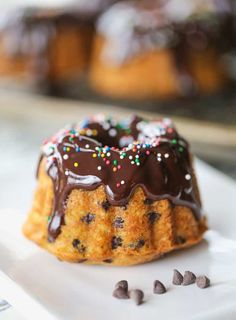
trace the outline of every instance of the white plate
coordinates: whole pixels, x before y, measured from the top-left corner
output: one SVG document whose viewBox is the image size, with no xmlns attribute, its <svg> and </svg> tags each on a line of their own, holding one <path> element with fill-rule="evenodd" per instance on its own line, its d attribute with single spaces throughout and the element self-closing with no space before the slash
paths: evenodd
<svg viewBox="0 0 236 320">
<path fill-rule="evenodd" d="M 164 319 L 187 320 L 208 319 L 236 319 L 236 235 L 235 231 L 236 221 L 235 203 L 236 191 L 236 184 L 231 180 L 205 164 L 197 161 L 197 171 L 199 178 L 205 210 L 207 211 L 211 230 L 206 233 L 204 242 L 193 248 L 170 254 L 161 260 L 144 265 L 132 267 L 116 267 L 90 266 L 64 263 L 59 261 L 24 238 L 21 233 L 22 217 L 19 213 L 9 209 L 1 211 L 0 238 L 0 295 L 14 305 L 16 309 L 29 319 L 66 319 L 99 320 L 110 319 L 115 320 L 130 319 L 141 320 Z M 206 274 L 212 280 L 212 287 L 202 290 L 195 285 L 185 287 L 171 286 L 172 273 L 173 267 L 182 271 L 191 270 L 197 274 Z M 115 283 L 122 279 L 128 279 L 131 288 L 141 288 L 145 294 L 145 303 L 137 308 L 131 300 L 115 300 L 111 294 Z M 152 286 L 155 279 L 163 281 L 167 285 L 168 293 L 160 296 L 152 294 Z"/>
</svg>

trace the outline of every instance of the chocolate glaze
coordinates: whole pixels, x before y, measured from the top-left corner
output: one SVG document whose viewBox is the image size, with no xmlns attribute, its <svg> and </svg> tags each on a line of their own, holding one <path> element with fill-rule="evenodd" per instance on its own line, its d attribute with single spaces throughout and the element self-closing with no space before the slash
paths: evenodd
<svg viewBox="0 0 236 320">
<path fill-rule="evenodd" d="M 54 184 L 54 203 L 48 228 L 48 238 L 52 243 L 59 234 L 61 226 L 64 222 L 64 215 L 66 207 L 66 202 L 71 191 L 77 189 L 93 190 L 103 185 L 107 199 L 111 205 L 118 206 L 128 205 L 130 199 L 137 187 L 141 187 L 147 198 L 152 200 L 169 199 L 173 204 L 189 206 L 195 213 L 196 217 L 200 219 L 201 205 L 193 187 L 191 163 L 187 142 L 179 136 L 169 119 L 148 122 L 136 116 L 125 122 L 117 122 L 112 119 L 99 118 L 89 119 L 82 127 L 74 126 L 62 131 L 44 144 L 42 157 L 47 159 L 46 169 Z M 127 142 L 125 148 L 123 142 Z"/>
</svg>

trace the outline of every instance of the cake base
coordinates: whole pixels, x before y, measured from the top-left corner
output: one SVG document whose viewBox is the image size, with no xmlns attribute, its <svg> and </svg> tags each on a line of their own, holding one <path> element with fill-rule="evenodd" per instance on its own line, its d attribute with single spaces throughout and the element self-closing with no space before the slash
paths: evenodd
<svg viewBox="0 0 236 320">
<path fill-rule="evenodd" d="M 189 247 L 201 241 L 206 226 L 205 217 L 198 221 L 190 208 L 171 204 L 169 200 L 152 201 L 146 198 L 142 189 L 138 187 L 126 207 L 110 206 L 106 199 L 104 188 L 101 186 L 93 191 L 88 191 L 80 189 L 74 189 L 68 197 L 65 215 L 65 223 L 61 228 L 61 232 L 53 243 L 48 241 L 48 220 L 52 211 L 54 194 L 52 181 L 45 171 L 45 160 L 40 164 L 38 185 L 35 195 L 33 207 L 23 228 L 25 236 L 58 257 L 58 259 L 69 262 L 95 264 L 104 264 L 125 266 L 143 263 L 156 259 L 165 254 L 174 250 Z"/>
</svg>

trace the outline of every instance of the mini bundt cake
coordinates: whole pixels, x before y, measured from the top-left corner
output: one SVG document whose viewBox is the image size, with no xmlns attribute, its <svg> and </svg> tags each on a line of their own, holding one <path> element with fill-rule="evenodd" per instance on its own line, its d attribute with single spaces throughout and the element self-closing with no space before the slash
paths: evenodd
<svg viewBox="0 0 236 320">
<path fill-rule="evenodd" d="M 38 169 L 38 185 L 31 211 L 23 228 L 24 235 L 62 260 L 98 264 L 129 265 L 147 262 L 173 250 L 187 247 L 199 243 L 206 228 L 205 219 L 201 213 L 201 202 L 187 142 L 179 135 L 169 119 L 164 119 L 149 121 L 136 117 L 123 121 L 116 121 L 101 115 L 90 118 L 79 125 L 75 125 L 60 131 L 49 140 L 44 143 Z"/>
<path fill-rule="evenodd" d="M 0 75 L 12 78 L 18 78 L 23 76 L 38 85 L 41 84 L 50 88 L 55 88 L 59 85 L 69 82 L 76 82 L 84 73 L 87 70 L 90 59 L 92 41 L 94 34 L 94 27 L 95 21 L 100 13 L 117 0 L 96 0 L 92 1 L 78 0 L 72 5 L 66 5 L 63 7 L 49 7 L 42 5 L 38 7 L 29 7 L 11 8 L 0 11 Z"/>
<path fill-rule="evenodd" d="M 1 29 L 0 40 L 0 55 L 2 59 L 0 63 L 0 74 L 14 77 L 22 70 L 27 74 L 28 78 L 37 84 L 45 84 L 49 86 L 80 77 L 86 69 L 89 60 L 93 31 L 94 29 L 90 17 L 79 11 L 69 11 L 57 9 L 31 8 L 22 8 L 20 9 L 8 10 L 0 14 Z"/>
<path fill-rule="evenodd" d="M 90 72 L 90 81 L 93 88 L 100 93 L 113 98 L 165 98 L 191 95 L 198 93 L 211 93 L 221 89 L 227 82 L 226 70 L 222 62 L 222 52 L 224 52 L 227 40 L 223 35 L 233 33 L 230 24 L 231 18 L 228 12 L 221 10 L 211 1 L 206 1 L 200 6 L 200 1 L 171 1 L 141 0 L 139 1 L 124 1 L 113 5 L 99 19 L 97 25 L 97 34 L 94 41 L 94 47 Z"/>
</svg>

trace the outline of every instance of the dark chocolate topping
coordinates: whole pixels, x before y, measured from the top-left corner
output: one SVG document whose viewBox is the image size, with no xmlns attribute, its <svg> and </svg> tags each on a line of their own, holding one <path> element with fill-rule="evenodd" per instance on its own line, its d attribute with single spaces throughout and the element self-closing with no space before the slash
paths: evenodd
<svg viewBox="0 0 236 320">
<path fill-rule="evenodd" d="M 53 179 L 55 196 L 53 210 L 49 224 L 49 241 L 54 241 L 60 232 L 61 225 L 64 224 L 64 214 L 69 193 L 74 189 L 78 188 L 93 190 L 102 185 L 106 193 L 107 200 L 111 205 L 120 206 L 126 205 L 137 187 L 141 187 L 147 198 L 153 200 L 168 199 L 176 205 L 185 205 L 191 208 L 196 214 L 196 218 L 200 218 L 200 203 L 193 187 L 191 163 L 187 142 L 179 136 L 169 119 L 158 120 L 149 122 L 137 117 L 121 122 L 99 116 L 88 120 L 81 126 L 73 126 L 60 132 L 44 145 L 43 154 L 47 161 L 47 173 Z"/>
</svg>

